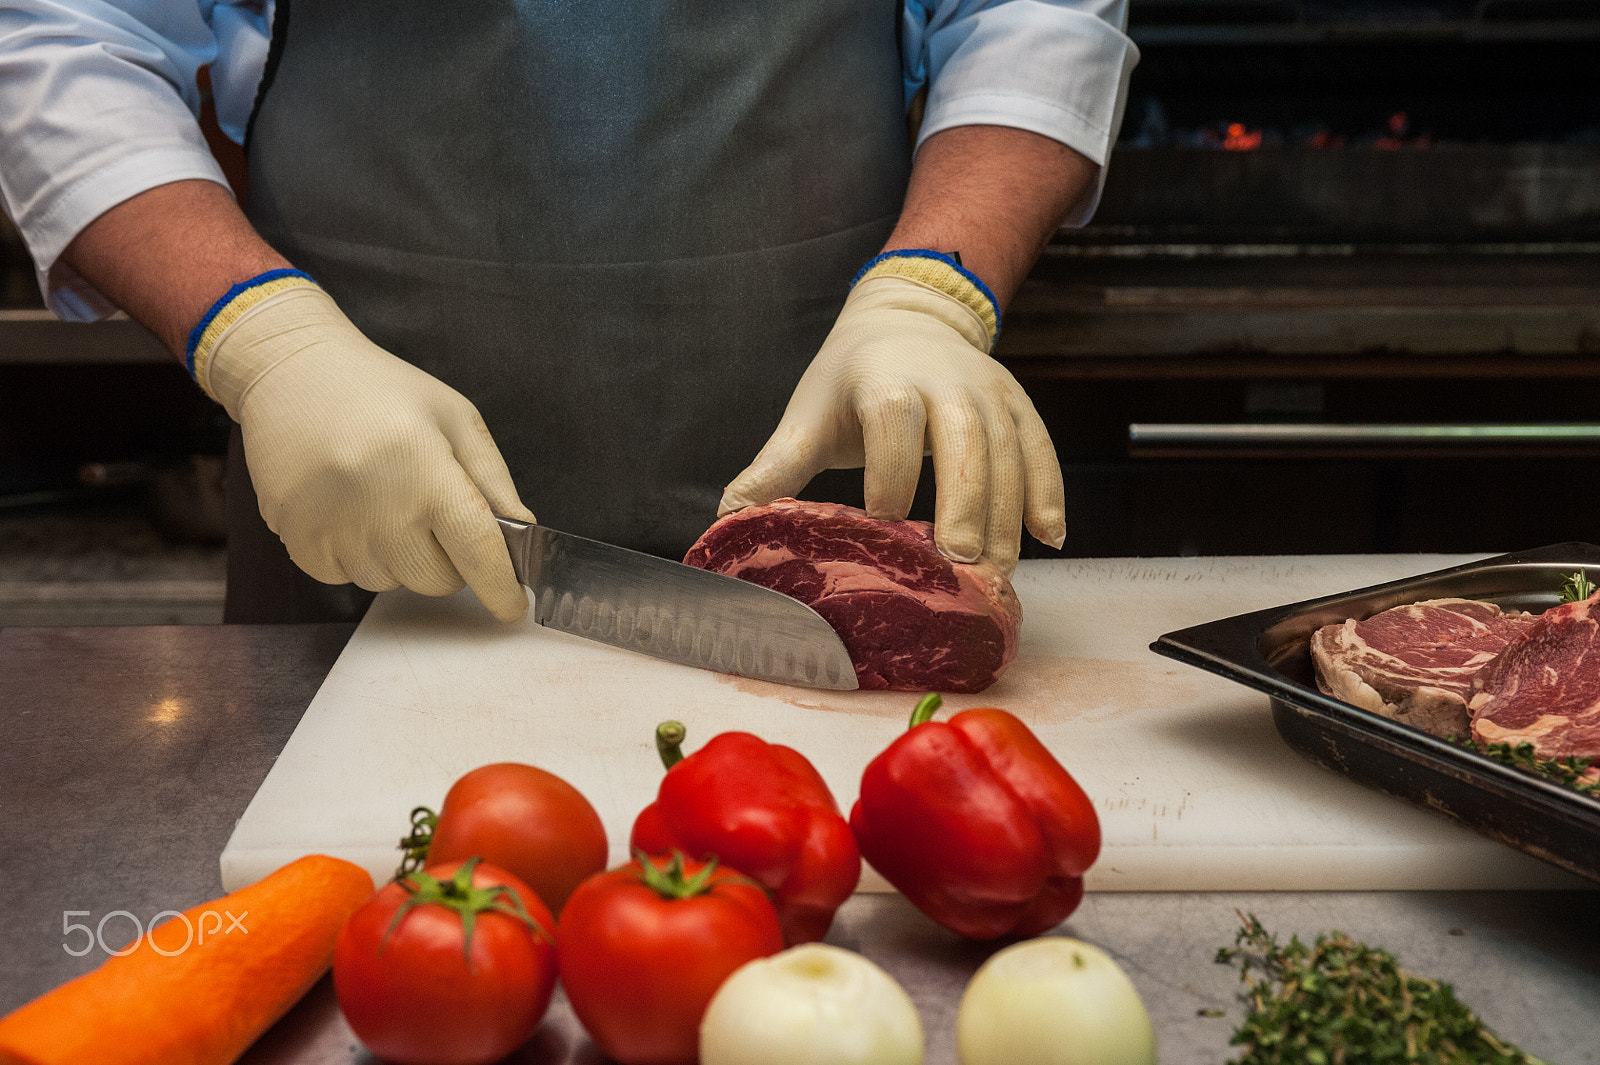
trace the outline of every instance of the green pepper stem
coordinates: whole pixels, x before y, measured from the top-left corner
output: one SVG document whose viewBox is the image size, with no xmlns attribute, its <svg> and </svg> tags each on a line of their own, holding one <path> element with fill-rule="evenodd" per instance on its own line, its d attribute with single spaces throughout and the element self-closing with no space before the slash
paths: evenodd
<svg viewBox="0 0 1600 1065">
<path fill-rule="evenodd" d="M 657 749 L 665 768 L 669 770 L 685 757 L 680 747 L 686 737 L 686 728 L 682 723 L 669 720 L 658 725 L 655 735 Z"/>
<path fill-rule="evenodd" d="M 908 730 L 931 720 L 942 704 L 942 697 L 936 693 L 929 693 L 921 698 L 914 709 L 908 726 Z"/>
</svg>

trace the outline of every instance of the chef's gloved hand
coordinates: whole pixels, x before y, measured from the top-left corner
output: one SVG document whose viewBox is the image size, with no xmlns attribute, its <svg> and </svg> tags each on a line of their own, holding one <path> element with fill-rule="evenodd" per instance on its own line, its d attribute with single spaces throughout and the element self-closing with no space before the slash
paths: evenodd
<svg viewBox="0 0 1600 1065">
<path fill-rule="evenodd" d="M 533 515 L 522 505 L 503 459 L 474 405 L 453 389 L 367 340 L 320 287 L 298 271 L 273 271 L 231 291 L 196 328 L 190 342 L 190 367 L 198 383 L 242 426 L 248 463 L 263 517 L 301 569 L 326 584 L 353 582 L 373 592 L 404 586 L 426 595 L 445 595 L 469 583 L 487 609 L 503 621 L 517 620 L 527 612 L 527 595 L 517 581 L 495 513 L 533 522 Z"/>
<path fill-rule="evenodd" d="M 1009 575 L 1018 560 L 1022 524 L 1045 543 L 1059 548 L 1066 538 L 1062 474 L 1047 430 L 1029 399 L 1011 374 L 989 356 L 999 326 L 993 298 L 976 278 L 945 257 L 931 252 L 890 252 L 869 263 L 856 282 L 835 325 L 799 383 L 777 429 L 749 467 L 724 489 L 719 515 L 795 494 L 821 469 L 864 467 L 865 504 L 872 517 L 899 521 L 909 513 L 924 455 L 932 453 L 936 475 L 935 538 L 940 551 L 956 561 L 971 562 L 983 554 Z"/>
</svg>

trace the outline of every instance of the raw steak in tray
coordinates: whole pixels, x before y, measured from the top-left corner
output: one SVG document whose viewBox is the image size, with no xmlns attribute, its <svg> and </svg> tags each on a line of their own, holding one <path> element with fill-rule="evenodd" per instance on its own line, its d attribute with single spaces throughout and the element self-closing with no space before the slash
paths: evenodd
<svg viewBox="0 0 1600 1065">
<path fill-rule="evenodd" d="M 1497 607 L 1502 615 L 1533 615 L 1495 660 L 1502 664 L 1493 674 L 1486 661 L 1475 668 L 1469 712 L 1479 721 L 1526 729 L 1527 723 L 1512 726 L 1513 709 L 1529 684 L 1572 671 L 1515 665 L 1526 655 L 1529 664 L 1549 655 L 1539 631 L 1561 626 L 1555 654 L 1576 663 L 1576 683 L 1559 685 L 1573 700 L 1559 716 L 1576 717 L 1592 713 L 1588 693 L 1600 687 L 1600 649 L 1580 659 L 1571 649 L 1596 637 L 1586 627 L 1595 600 L 1579 608 L 1558 607 L 1564 577 L 1578 569 L 1600 570 L 1600 546 L 1566 543 L 1480 560 L 1442 571 L 1240 615 L 1161 635 L 1150 647 L 1161 655 L 1188 663 L 1268 694 L 1275 727 L 1288 746 L 1307 759 L 1368 786 L 1449 817 L 1516 848 L 1600 881 L 1600 800 L 1319 690 L 1311 653 L 1312 637 L 1329 628 L 1382 615 L 1385 610 L 1442 600 L 1471 600 Z M 1430 686 L 1459 691 L 1459 676 Z"/>
</svg>

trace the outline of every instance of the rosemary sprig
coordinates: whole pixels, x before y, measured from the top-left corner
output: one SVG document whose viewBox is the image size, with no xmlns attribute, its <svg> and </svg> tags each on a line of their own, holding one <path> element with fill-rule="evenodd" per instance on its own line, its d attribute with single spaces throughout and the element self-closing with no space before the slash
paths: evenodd
<svg viewBox="0 0 1600 1065">
<path fill-rule="evenodd" d="M 1392 954 L 1355 941 L 1340 931 L 1318 937 L 1311 948 L 1295 937 L 1282 946 L 1254 915 L 1239 914 L 1243 925 L 1232 947 L 1218 950 L 1217 963 L 1238 966 L 1250 1012 L 1232 1036 L 1231 1044 L 1246 1048 L 1232 1065 L 1352 1065 L 1391 1062 L 1424 1065 L 1539 1065 L 1543 1063 L 1497 1038 L 1457 997 L 1449 984 L 1420 977 L 1401 969 Z"/>
<path fill-rule="evenodd" d="M 1491 760 L 1540 778 L 1550 780 L 1580 793 L 1600 799 L 1600 776 L 1591 771 L 1598 759 L 1572 756 L 1555 759 L 1540 759 L 1532 743 L 1524 742 L 1514 746 L 1508 743 L 1488 744 L 1473 739 L 1450 736 L 1447 741 L 1465 749 L 1478 753 Z"/>
<path fill-rule="evenodd" d="M 1587 578 L 1586 571 L 1581 569 L 1565 577 L 1563 585 L 1563 590 L 1560 602 L 1565 603 L 1584 601 L 1594 595 L 1597 586 Z"/>
</svg>

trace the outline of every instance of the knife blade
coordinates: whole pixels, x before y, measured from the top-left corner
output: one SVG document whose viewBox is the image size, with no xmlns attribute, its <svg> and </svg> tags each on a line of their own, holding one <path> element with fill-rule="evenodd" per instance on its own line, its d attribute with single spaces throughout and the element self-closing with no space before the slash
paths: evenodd
<svg viewBox="0 0 1600 1065">
<path fill-rule="evenodd" d="M 699 668 L 791 685 L 838 690 L 858 688 L 854 667 L 835 630 L 809 606 L 781 593 L 736 578 L 537 525 L 498 516 L 518 580 L 533 592 L 531 610 L 536 623 L 612 646 Z"/>
</svg>

